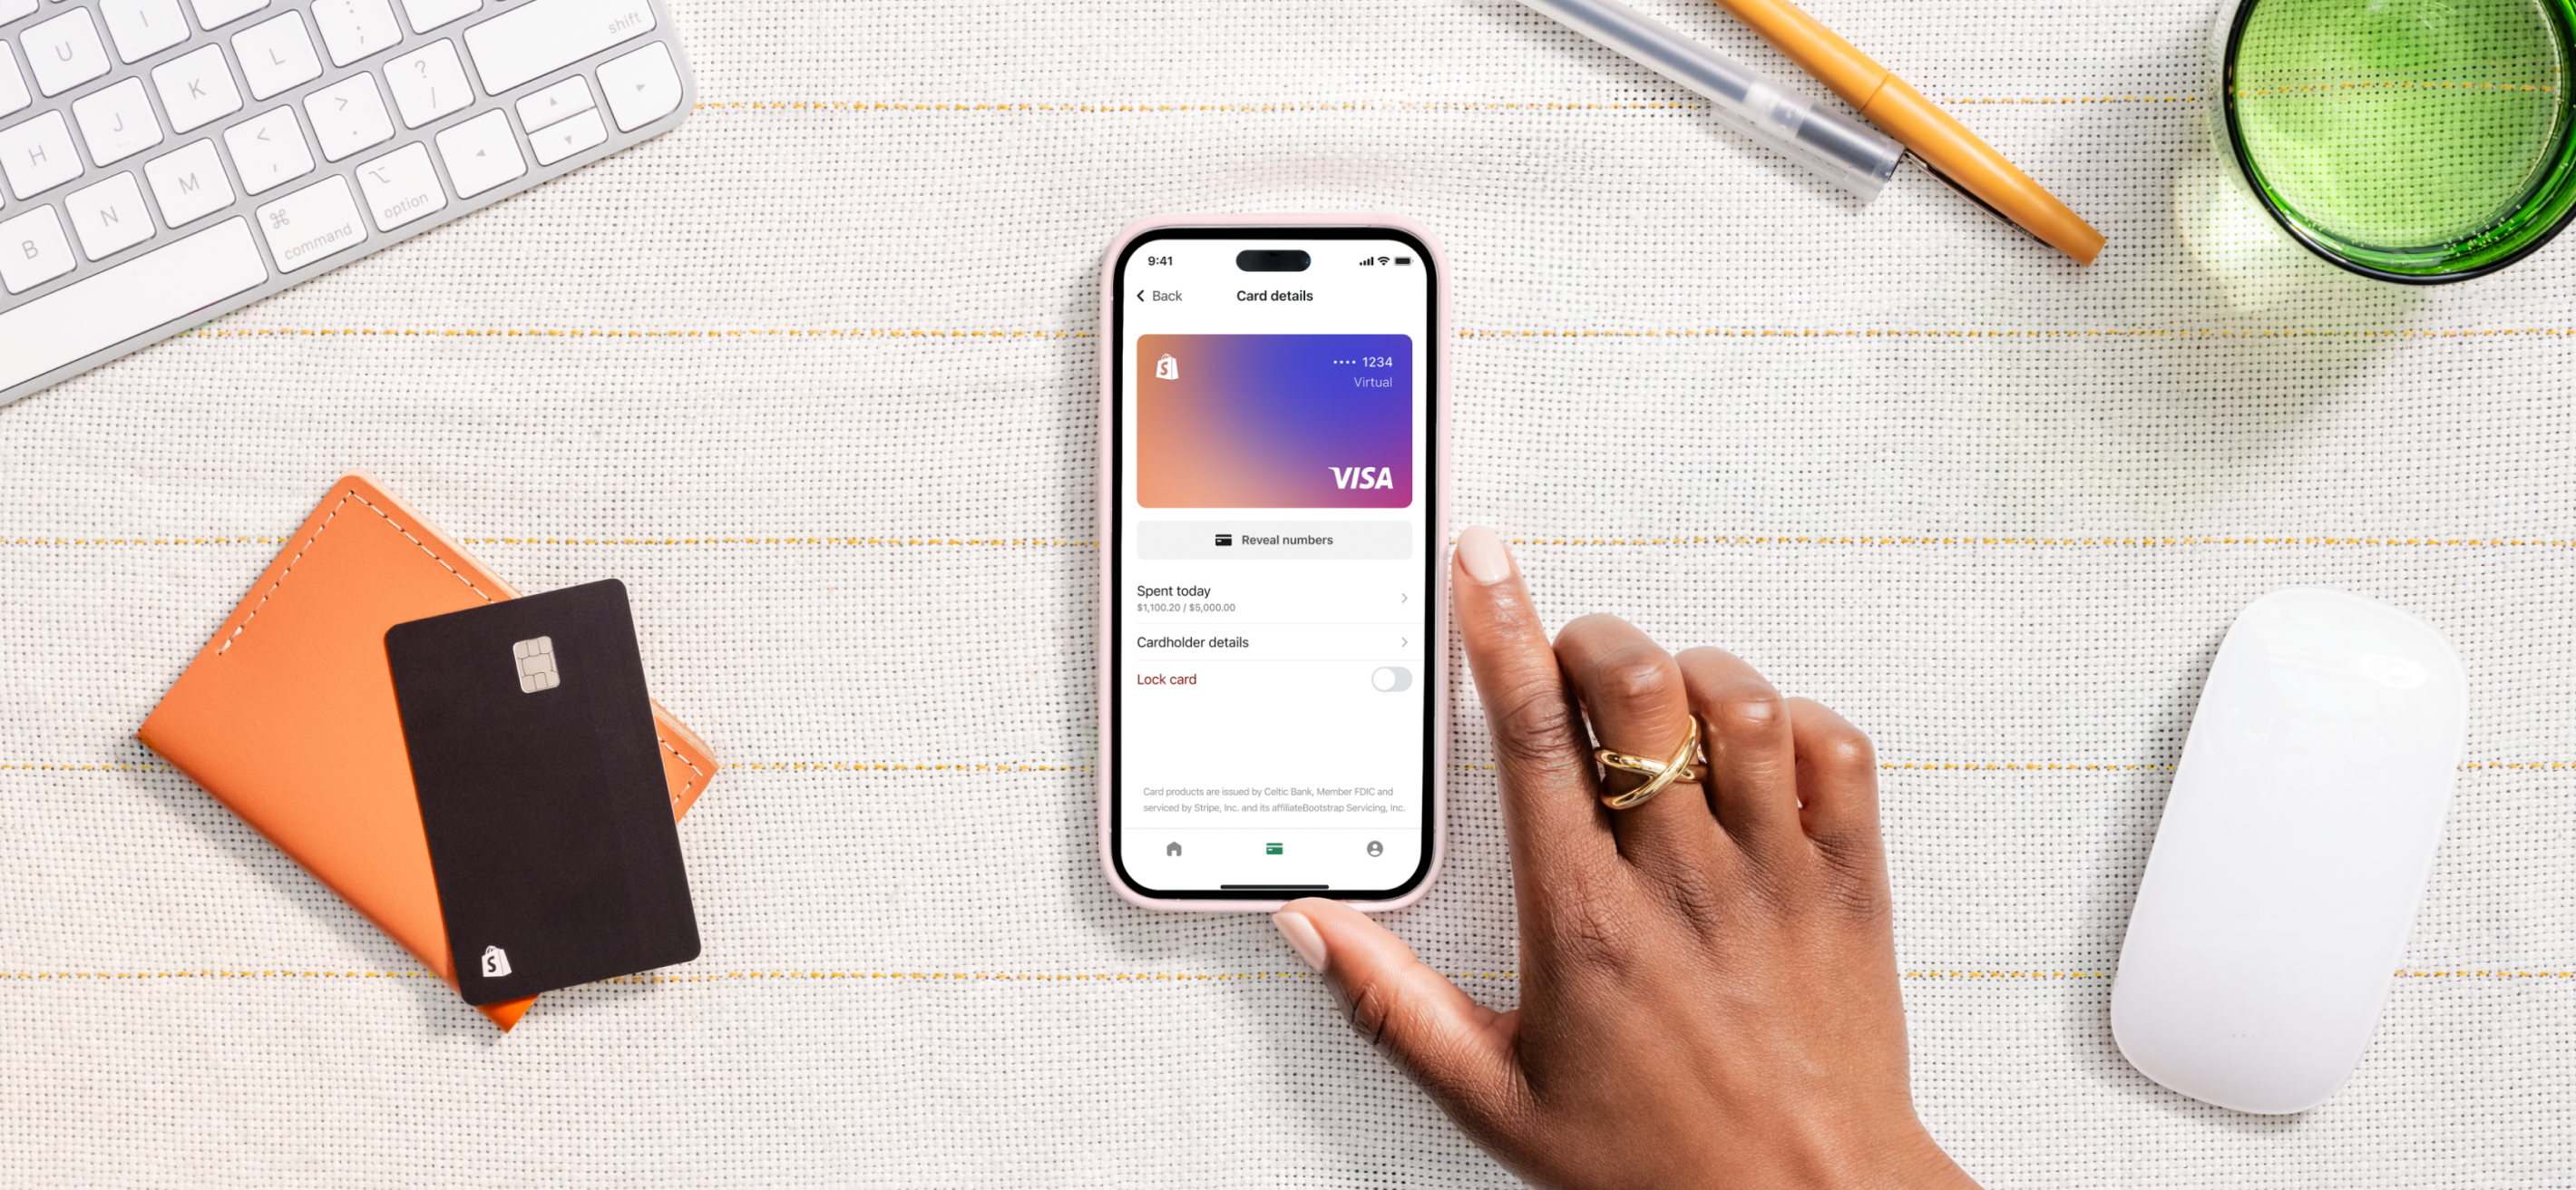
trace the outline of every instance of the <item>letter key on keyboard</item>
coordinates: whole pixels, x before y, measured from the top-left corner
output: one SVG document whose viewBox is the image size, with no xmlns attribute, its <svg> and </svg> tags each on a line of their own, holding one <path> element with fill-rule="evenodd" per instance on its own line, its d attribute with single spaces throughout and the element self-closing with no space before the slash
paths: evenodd
<svg viewBox="0 0 2576 1190">
<path fill-rule="evenodd" d="M 0 405 L 677 127 L 691 112 L 692 80 L 663 0 L 0 0 Z"/>
</svg>

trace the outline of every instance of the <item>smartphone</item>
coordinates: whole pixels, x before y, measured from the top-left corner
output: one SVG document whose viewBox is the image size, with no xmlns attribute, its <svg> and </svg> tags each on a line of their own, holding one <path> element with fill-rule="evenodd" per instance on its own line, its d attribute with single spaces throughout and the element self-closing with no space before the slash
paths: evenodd
<svg viewBox="0 0 2576 1190">
<path fill-rule="evenodd" d="M 1104 258 L 1100 507 L 1100 820 L 1103 867 L 1121 895 L 1149 908 L 1266 911 L 1299 896 L 1333 896 L 1369 910 L 1398 908 L 1422 897 L 1438 873 L 1445 849 L 1447 308 L 1445 266 L 1430 230 L 1397 216 L 1235 216 L 1150 220 L 1125 229 Z"/>
</svg>

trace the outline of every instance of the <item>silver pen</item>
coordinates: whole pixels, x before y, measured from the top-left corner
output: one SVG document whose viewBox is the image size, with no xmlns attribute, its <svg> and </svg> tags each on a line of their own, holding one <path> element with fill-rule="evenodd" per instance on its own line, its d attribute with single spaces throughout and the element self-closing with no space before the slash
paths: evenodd
<svg viewBox="0 0 2576 1190">
<path fill-rule="evenodd" d="M 1713 51 L 1615 0 L 1523 0 L 1528 6 L 1608 46 L 1710 100 L 1714 111 L 1752 136 L 1867 200 L 1875 197 L 1906 151 L 1898 142 L 1863 123 L 1787 91 L 1762 74 Z"/>
</svg>

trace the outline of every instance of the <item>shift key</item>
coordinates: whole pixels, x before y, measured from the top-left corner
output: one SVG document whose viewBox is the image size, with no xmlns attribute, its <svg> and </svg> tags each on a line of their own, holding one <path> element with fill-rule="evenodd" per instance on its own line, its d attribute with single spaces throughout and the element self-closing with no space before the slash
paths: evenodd
<svg viewBox="0 0 2576 1190">
<path fill-rule="evenodd" d="M 653 30 L 657 26 L 650 6 L 638 0 L 533 0 L 468 29 L 463 36 L 487 94 L 498 96 L 553 71 Z"/>
</svg>

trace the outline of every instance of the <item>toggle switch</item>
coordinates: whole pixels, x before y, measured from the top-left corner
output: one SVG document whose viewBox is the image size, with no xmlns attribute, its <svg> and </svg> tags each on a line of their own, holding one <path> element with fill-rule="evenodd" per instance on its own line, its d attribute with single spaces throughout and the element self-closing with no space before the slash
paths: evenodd
<svg viewBox="0 0 2576 1190">
<path fill-rule="evenodd" d="M 1412 676 L 1408 668 L 1401 667 L 1380 667 L 1374 671 L 1371 680 L 1373 687 L 1380 692 L 1399 692 L 1409 689 L 1412 683 Z"/>
</svg>

